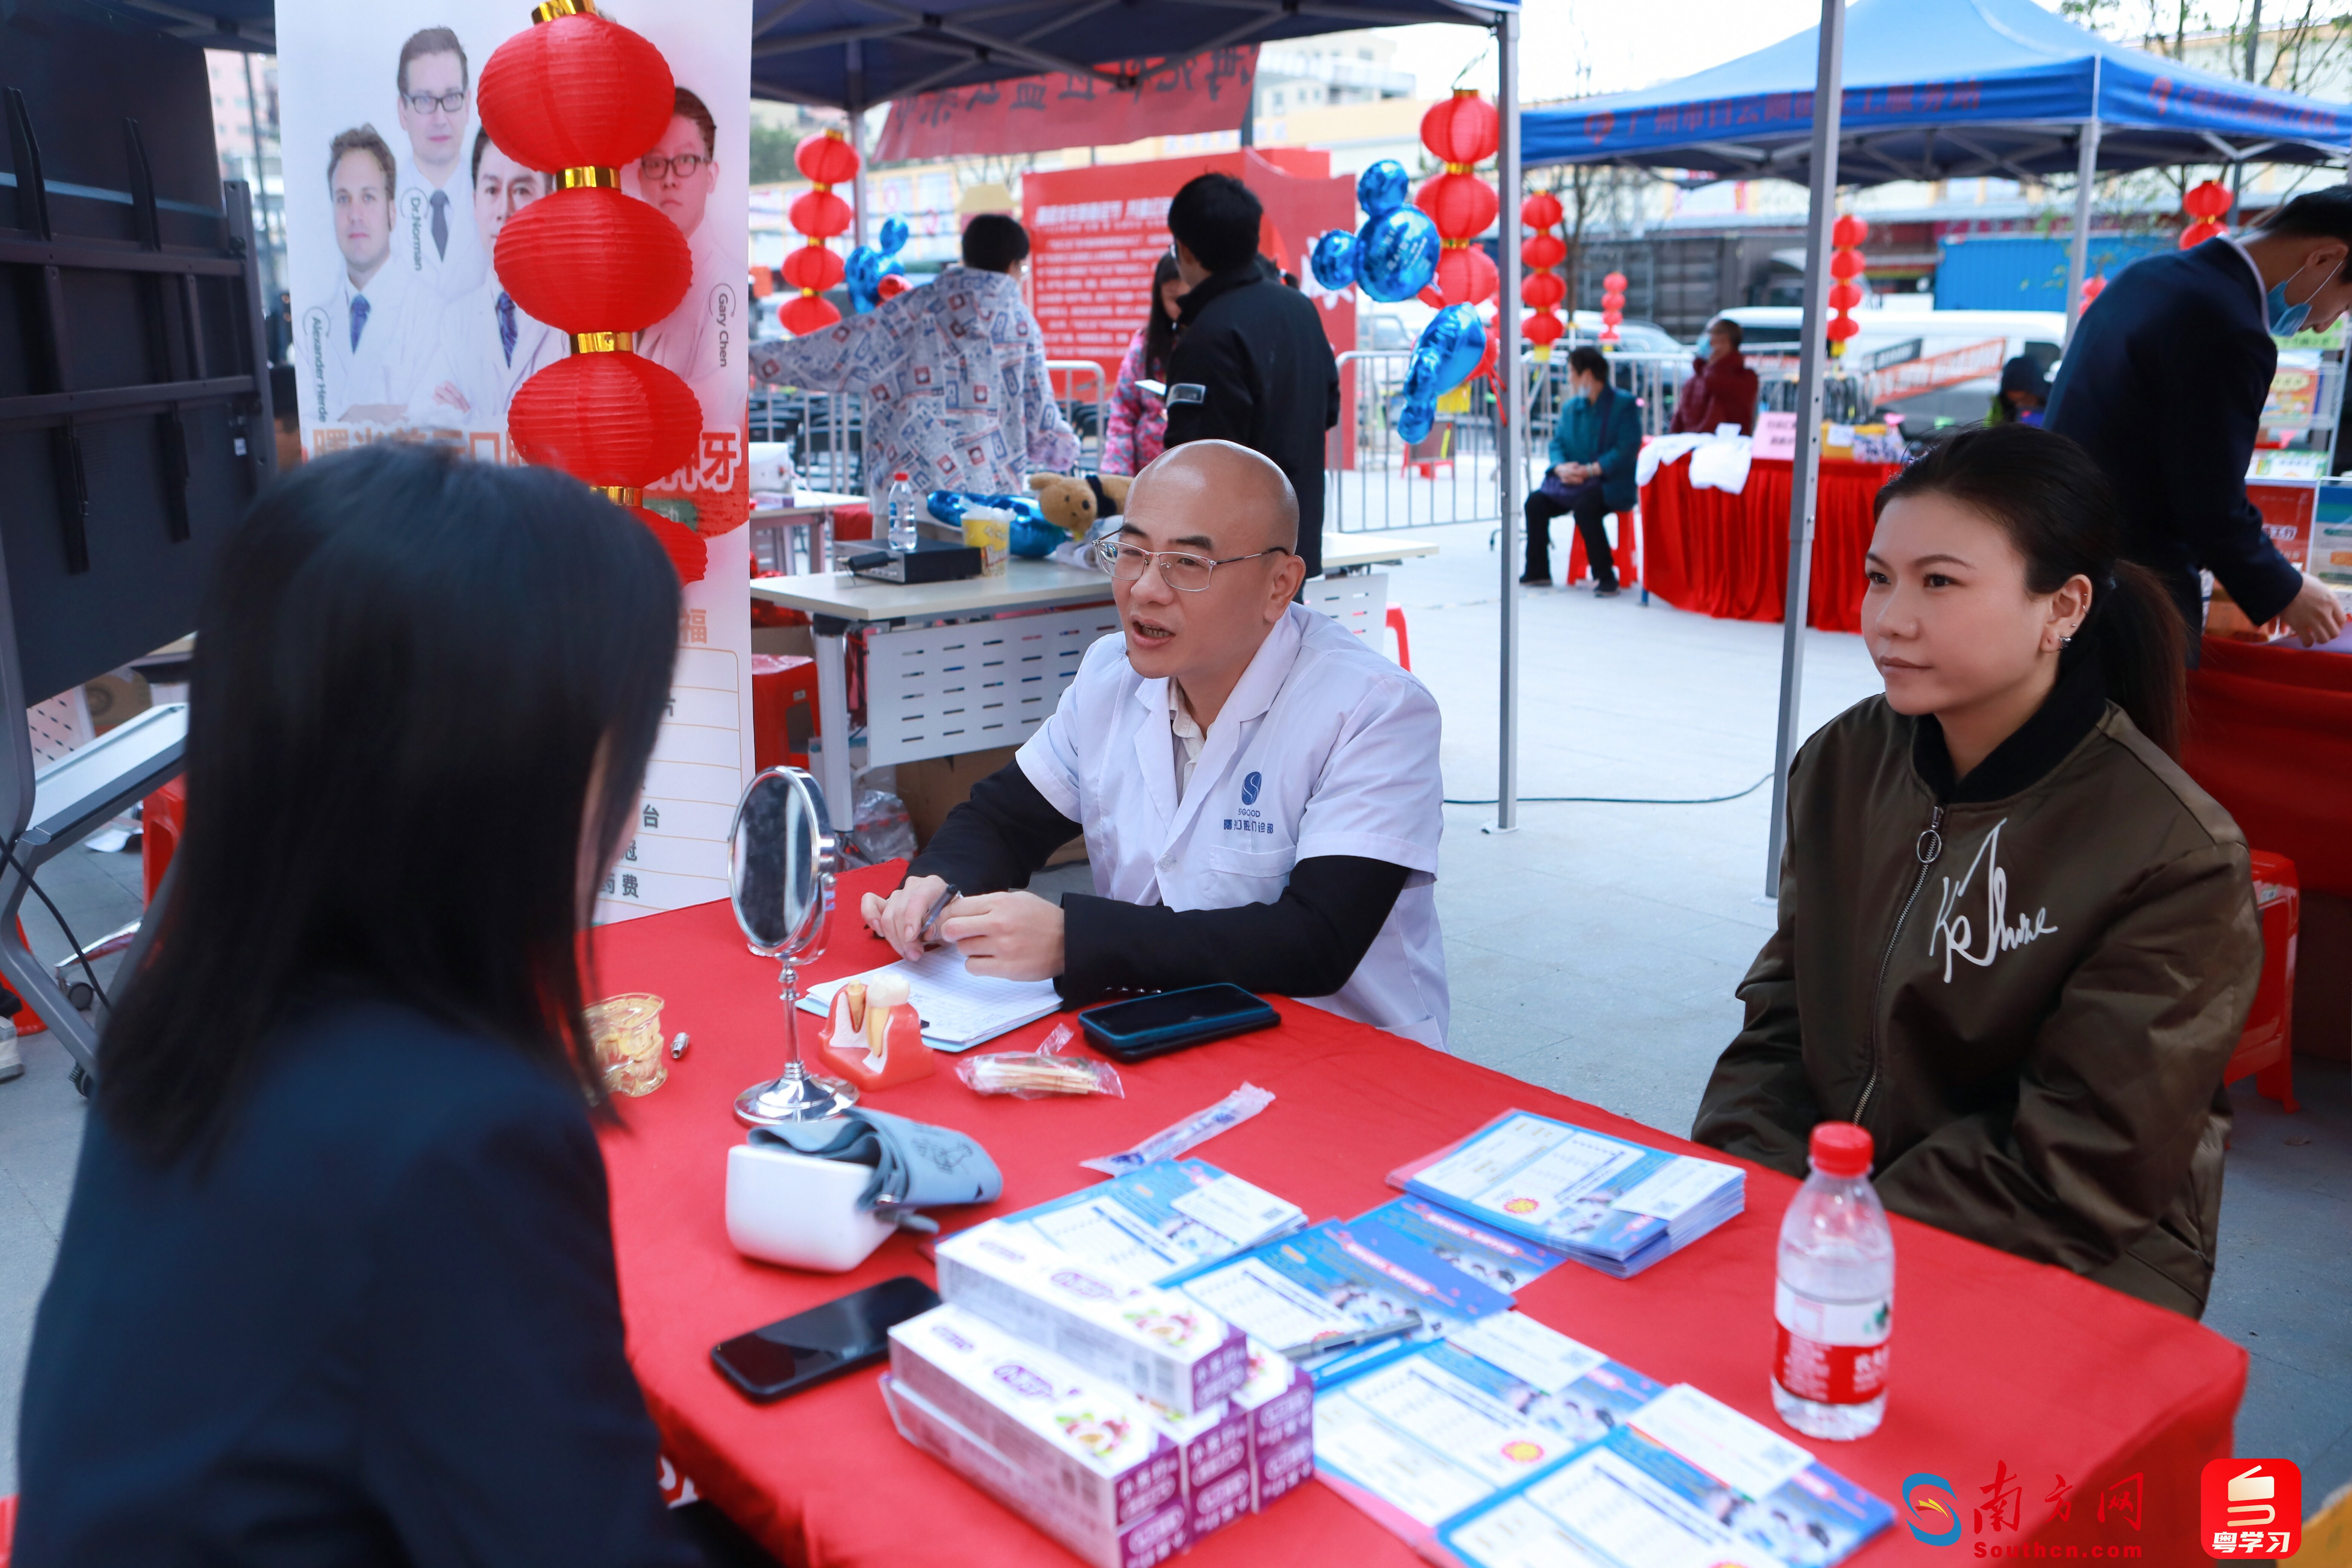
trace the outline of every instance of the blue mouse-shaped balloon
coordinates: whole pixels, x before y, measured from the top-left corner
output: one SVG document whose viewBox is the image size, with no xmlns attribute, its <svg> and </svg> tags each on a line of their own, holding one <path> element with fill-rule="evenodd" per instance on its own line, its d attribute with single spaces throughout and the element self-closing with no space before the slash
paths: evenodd
<svg viewBox="0 0 2352 1568">
<path fill-rule="evenodd" d="M 1433 396 L 1458 387 L 1476 368 L 1486 351 L 1486 328 L 1474 305 L 1457 304 L 1443 309 L 1423 331 L 1416 345 L 1414 363 L 1419 364 L 1423 349 L 1430 350 L 1433 359 L 1433 374 L 1435 389 Z"/>
<path fill-rule="evenodd" d="M 1392 159 L 1384 159 L 1370 164 L 1360 176 L 1356 189 L 1358 203 L 1369 217 L 1376 218 L 1410 203 L 1410 176 L 1401 163 Z"/>
<path fill-rule="evenodd" d="M 1444 242 L 1432 219 L 1417 206 L 1404 205 L 1367 221 L 1356 237 L 1355 256 L 1357 279 L 1366 294 L 1377 301 L 1396 302 L 1412 298 L 1433 281 Z"/>
<path fill-rule="evenodd" d="M 1415 444 L 1426 438 L 1434 424 L 1434 404 L 1408 400 L 1398 414 L 1395 428 L 1400 438 L 1409 444 Z"/>
<path fill-rule="evenodd" d="M 1320 235 L 1312 247 L 1309 262 L 1311 273 L 1322 288 L 1341 292 L 1356 284 L 1356 236 L 1350 231 L 1332 230 Z"/>
<path fill-rule="evenodd" d="M 879 228 L 879 247 L 885 255 L 896 256 L 908 243 L 910 231 L 905 218 L 895 215 L 885 219 Z"/>
</svg>

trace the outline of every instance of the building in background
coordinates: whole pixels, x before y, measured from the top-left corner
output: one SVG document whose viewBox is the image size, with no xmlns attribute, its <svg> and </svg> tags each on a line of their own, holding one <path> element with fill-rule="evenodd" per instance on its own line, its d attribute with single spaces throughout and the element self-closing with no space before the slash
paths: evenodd
<svg viewBox="0 0 2352 1568">
<path fill-rule="evenodd" d="M 244 180 L 255 193 L 255 226 L 263 255 L 264 311 L 275 311 L 279 293 L 288 288 L 283 208 L 284 184 L 278 130 L 278 64 L 276 55 L 208 49 L 205 53 L 216 151 L 223 180 Z M 272 337 L 273 353 L 280 352 L 278 340 Z"/>
</svg>

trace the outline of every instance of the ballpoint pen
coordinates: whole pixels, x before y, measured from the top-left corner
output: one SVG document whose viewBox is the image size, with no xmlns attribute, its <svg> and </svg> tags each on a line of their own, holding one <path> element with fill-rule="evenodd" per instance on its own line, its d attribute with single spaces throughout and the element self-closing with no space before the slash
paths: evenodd
<svg viewBox="0 0 2352 1568">
<path fill-rule="evenodd" d="M 959 889 L 950 883 L 919 931 L 917 941 L 919 946 L 928 946 L 950 905 L 962 896 Z"/>
<path fill-rule="evenodd" d="M 1295 1362 L 1337 1351 L 1356 1348 L 1385 1339 L 1415 1331 L 1423 1322 L 1418 1310 L 1408 1310 L 1402 1316 L 1380 1323 L 1360 1328 L 1338 1334 L 1325 1336 L 1284 1348 L 1278 1352 L 1285 1358 Z"/>
</svg>

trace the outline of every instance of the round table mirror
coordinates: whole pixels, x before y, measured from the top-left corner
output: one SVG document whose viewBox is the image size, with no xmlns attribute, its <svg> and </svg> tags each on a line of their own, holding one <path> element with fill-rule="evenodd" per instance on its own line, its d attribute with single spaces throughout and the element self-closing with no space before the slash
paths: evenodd
<svg viewBox="0 0 2352 1568">
<path fill-rule="evenodd" d="M 804 1064 L 798 1037 L 797 963 L 822 955 L 827 938 L 840 860 L 838 845 L 822 792 L 810 773 L 784 766 L 761 772 L 751 784 L 739 805 L 730 832 L 730 877 L 733 911 L 754 953 L 780 959 L 789 1056 L 782 1075 L 744 1090 L 735 1101 L 735 1114 L 748 1126 L 824 1120 L 838 1115 L 856 1102 L 858 1090 L 845 1080 L 811 1074 Z"/>
</svg>

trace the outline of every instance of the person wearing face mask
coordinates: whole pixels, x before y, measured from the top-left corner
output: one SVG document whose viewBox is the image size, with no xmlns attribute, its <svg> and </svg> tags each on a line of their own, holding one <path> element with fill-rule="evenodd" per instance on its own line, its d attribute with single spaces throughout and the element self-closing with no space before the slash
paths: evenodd
<svg viewBox="0 0 2352 1568">
<path fill-rule="evenodd" d="M 2273 336 L 2326 328 L 2352 305 L 2352 187 L 2337 186 L 2296 197 L 2248 236 L 2215 238 L 2186 251 L 2147 258 L 2119 272 L 2080 320 L 2069 342 L 2044 415 L 2043 427 L 2078 442 L 2113 485 L 2125 517 L 2124 554 L 2159 574 L 2184 619 L 2188 662 L 2195 664 L 2203 616 L 2199 573 L 2205 569 L 2257 625 L 2276 616 L 2305 645 L 2329 641 L 2344 629 L 2345 616 L 2331 589 L 2289 563 L 2268 537 L 2243 486 L 2277 357 Z"/>
<path fill-rule="evenodd" d="M 2176 763 L 2183 686 L 2179 620 L 2155 574 L 2121 555 L 2125 521 L 2110 486 L 2074 443 L 2017 424 L 1953 437 L 1878 492 L 1862 626 L 1886 689 L 1834 719 L 1801 748 L 1791 769 L 1777 928 L 1739 987 L 1747 1025 L 1717 1062 L 1691 1133 L 1694 1140 L 1801 1176 L 1813 1124 L 1850 1120 L 1874 1136 L 1874 1181 L 1888 1209 L 2020 1256 L 2054 1265 L 2191 1317 L 2201 1315 L 2212 1275 L 2230 1110 L 2221 1081 L 2258 984 L 2263 952 L 2243 834 Z"/>
<path fill-rule="evenodd" d="M 1643 432 L 1640 410 L 1633 399 L 1611 386 L 1609 363 L 1598 348 L 1580 344 L 1569 353 L 1570 386 L 1551 437 L 1549 468 L 1541 486 L 1528 495 L 1524 507 L 1527 540 L 1522 584 L 1549 586 L 1549 538 L 1550 521 L 1564 513 L 1571 514 L 1594 573 L 1596 597 L 1611 597 L 1619 592 L 1612 552 L 1603 522 L 1608 512 L 1629 517 L 1637 502 L 1636 463 Z"/>
</svg>

